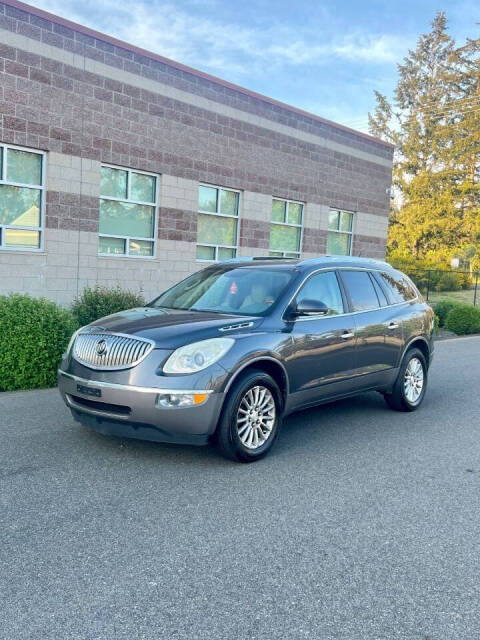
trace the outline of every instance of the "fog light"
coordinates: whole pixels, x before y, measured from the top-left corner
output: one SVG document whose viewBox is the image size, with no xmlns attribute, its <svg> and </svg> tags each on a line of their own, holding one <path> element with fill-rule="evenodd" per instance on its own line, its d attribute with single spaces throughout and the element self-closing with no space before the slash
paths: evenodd
<svg viewBox="0 0 480 640">
<path fill-rule="evenodd" d="M 156 403 L 157 406 L 163 408 L 168 408 L 185 407 L 199 405 L 204 403 L 208 397 L 208 394 L 204 392 L 195 393 L 195 392 L 184 393 L 178 392 L 173 392 L 171 393 L 163 393 L 158 395 Z"/>
</svg>

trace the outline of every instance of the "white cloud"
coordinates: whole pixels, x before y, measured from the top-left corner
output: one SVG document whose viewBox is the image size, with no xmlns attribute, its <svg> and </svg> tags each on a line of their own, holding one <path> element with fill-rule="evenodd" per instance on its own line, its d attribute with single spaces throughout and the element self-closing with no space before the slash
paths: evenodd
<svg viewBox="0 0 480 640">
<path fill-rule="evenodd" d="M 360 33 L 355 35 L 345 37 L 343 43 L 335 46 L 335 52 L 337 56 L 350 61 L 361 60 L 365 62 L 382 63 L 394 63 L 400 61 L 407 51 L 408 45 L 404 38 L 388 34 L 377 35 Z"/>
<path fill-rule="evenodd" d="M 399 60 L 406 51 L 407 44 L 397 36 L 385 34 L 381 35 L 357 33 L 347 35 L 340 39 L 337 33 L 331 41 L 326 41 L 324 35 L 318 29 L 308 26 L 301 29 L 296 24 L 291 27 L 273 23 L 271 27 L 255 28 L 225 22 L 198 12 L 199 7 L 205 10 L 206 3 L 193 0 L 188 1 L 192 11 L 171 3 L 159 4 L 146 0 L 137 3 L 133 12 L 130 3 L 124 3 L 114 0 L 87 0 L 81 3 L 76 0 L 39 0 L 36 4 L 40 7 L 165 56 L 193 66 L 200 65 L 214 72 L 241 75 L 247 75 L 269 66 L 278 67 L 283 65 L 330 64 L 335 61 L 362 61 L 368 63 L 391 63 Z M 212 9 L 215 0 L 210 0 Z"/>
</svg>

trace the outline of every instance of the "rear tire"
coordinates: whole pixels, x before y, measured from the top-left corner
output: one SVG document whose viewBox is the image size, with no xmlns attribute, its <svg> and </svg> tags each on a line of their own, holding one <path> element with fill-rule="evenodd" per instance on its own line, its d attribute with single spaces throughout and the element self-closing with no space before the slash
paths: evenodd
<svg viewBox="0 0 480 640">
<path fill-rule="evenodd" d="M 384 395 L 387 405 L 394 410 L 404 412 L 412 412 L 419 408 L 424 398 L 426 392 L 428 369 L 426 363 L 424 354 L 417 348 L 411 348 L 405 355 L 402 361 L 397 379 L 391 393 Z"/>
<path fill-rule="evenodd" d="M 220 453 L 225 457 L 238 462 L 253 462 L 262 458 L 271 450 L 278 436 L 281 424 L 282 402 L 282 397 L 278 386 L 272 377 L 264 372 L 252 369 L 240 375 L 229 390 L 215 434 L 215 442 Z"/>
</svg>

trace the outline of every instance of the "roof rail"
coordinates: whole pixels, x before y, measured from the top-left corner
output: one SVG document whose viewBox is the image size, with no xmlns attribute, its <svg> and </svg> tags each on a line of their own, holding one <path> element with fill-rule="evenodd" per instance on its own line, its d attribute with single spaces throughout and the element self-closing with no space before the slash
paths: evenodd
<svg viewBox="0 0 480 640">
<path fill-rule="evenodd" d="M 242 257 L 231 258 L 220 262 L 225 263 L 245 262 L 252 261 L 266 261 L 289 260 L 298 260 L 298 258 L 290 257 L 263 256 L 246 256 Z"/>
</svg>

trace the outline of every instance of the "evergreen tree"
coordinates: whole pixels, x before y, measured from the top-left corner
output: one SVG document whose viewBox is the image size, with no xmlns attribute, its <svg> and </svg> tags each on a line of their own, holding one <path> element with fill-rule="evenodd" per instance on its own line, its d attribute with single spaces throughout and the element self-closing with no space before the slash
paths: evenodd
<svg viewBox="0 0 480 640">
<path fill-rule="evenodd" d="M 394 143 L 396 147 L 394 163 L 393 182 L 396 199 L 391 215 L 388 244 L 389 252 L 422 258 L 447 258 L 479 242 L 479 191 L 480 111 L 480 41 L 469 41 L 465 47 L 457 49 L 454 41 L 448 34 L 445 13 L 439 12 L 434 18 L 430 32 L 419 37 L 415 50 L 410 50 L 403 63 L 398 65 L 399 76 L 392 106 L 385 97 L 376 92 L 376 110 L 369 117 L 370 132 Z M 467 107 L 478 104 L 478 110 Z"/>
<path fill-rule="evenodd" d="M 480 38 L 474 40 L 468 39 L 466 45 L 454 52 L 459 73 L 451 80 L 455 83 L 457 103 L 452 112 L 451 161 L 451 170 L 458 188 L 458 205 L 464 225 L 463 243 L 458 243 L 457 255 L 467 266 L 480 268 Z"/>
</svg>

